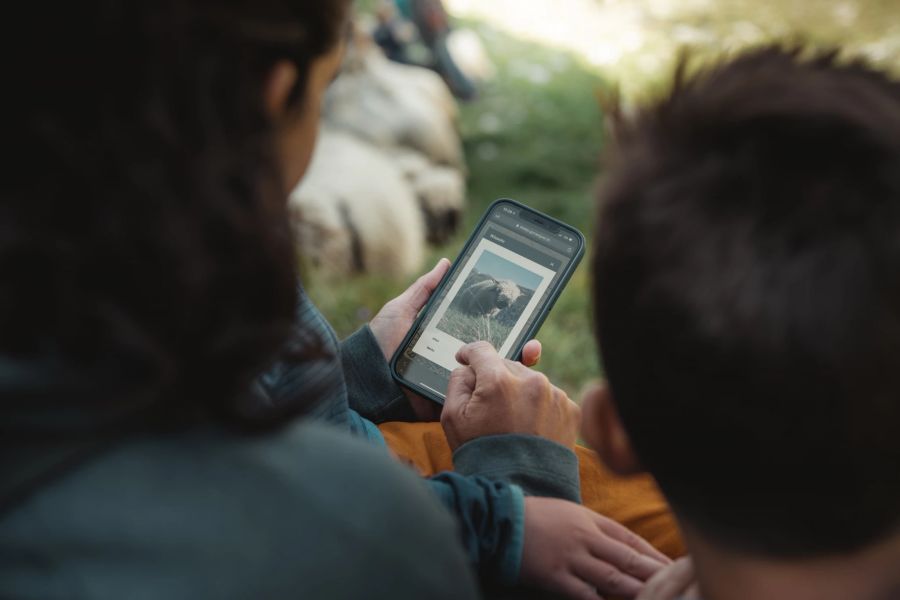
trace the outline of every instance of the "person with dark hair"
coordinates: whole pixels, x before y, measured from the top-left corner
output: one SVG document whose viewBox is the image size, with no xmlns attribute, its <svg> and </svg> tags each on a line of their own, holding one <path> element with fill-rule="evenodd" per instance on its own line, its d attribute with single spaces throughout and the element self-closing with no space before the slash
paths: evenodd
<svg viewBox="0 0 900 600">
<path fill-rule="evenodd" d="M 280 353 L 311 362 L 326 363 L 330 348 L 311 331 L 291 337 L 298 294 L 284 192 L 304 171 L 318 120 L 318 102 L 341 60 L 339 43 L 348 2 L 323 0 L 293 3 L 274 0 L 253 2 L 94 2 L 25 8 L 7 95 L 9 141 L 17 153 L 8 159 L 0 204 L 0 441 L 0 596 L 7 598 L 207 598 L 308 597 L 357 598 L 368 596 L 466 598 L 477 594 L 464 549 L 450 542 L 458 527 L 413 477 L 342 433 L 286 418 L 306 410 L 302 404 L 254 419 L 241 414 L 240 392 Z M 336 372 L 302 383 L 310 400 L 339 381 Z M 430 547 L 430 561 L 421 561 L 421 548 Z"/>
<path fill-rule="evenodd" d="M 17 23 L 9 72 L 7 142 L 14 149 L 0 193 L 0 458 L 0 597 L 188 597 L 467 598 L 477 595 L 474 568 L 484 583 L 528 583 L 567 591 L 606 590 L 633 595 L 667 560 L 634 535 L 580 506 L 575 441 L 580 411 L 563 392 L 520 363 L 511 363 L 495 376 L 489 400 L 508 406 L 515 399 L 515 418 L 495 423 L 489 436 L 463 413 L 453 420 L 456 470 L 421 481 L 390 460 L 375 421 L 426 415 L 424 399 L 406 396 L 391 380 L 385 364 L 448 266 L 445 260 L 379 313 L 371 324 L 341 343 L 296 282 L 296 263 L 285 198 L 306 170 L 314 146 L 322 96 L 340 66 L 348 0 L 140 1 L 123 3 L 91 2 L 45 8 L 29 4 Z M 528 365 L 536 362 L 541 347 L 533 341 L 524 353 Z M 579 527 L 591 533 L 569 542 L 564 534 Z M 546 556 L 563 540 L 566 554 Z"/>
<path fill-rule="evenodd" d="M 651 472 L 674 509 L 692 557 L 701 595 L 707 600 L 900 599 L 900 257 L 900 83 L 860 61 L 841 61 L 836 54 L 766 46 L 688 77 L 682 64 L 669 95 L 616 124 L 617 138 L 602 193 L 593 254 L 593 291 L 596 333 L 608 382 L 585 394 L 583 435 L 618 473 Z M 689 563 L 680 561 L 648 584 L 640 599 L 678 598 L 693 574 Z"/>
</svg>

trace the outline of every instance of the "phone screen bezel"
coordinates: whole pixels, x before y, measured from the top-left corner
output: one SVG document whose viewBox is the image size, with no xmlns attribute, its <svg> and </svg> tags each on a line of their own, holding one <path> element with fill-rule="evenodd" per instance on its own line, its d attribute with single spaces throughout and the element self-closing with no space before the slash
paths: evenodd
<svg viewBox="0 0 900 600">
<path fill-rule="evenodd" d="M 480 238 L 478 234 L 497 207 L 502 204 L 511 204 L 521 211 L 526 211 L 539 222 L 564 229 L 575 237 L 578 244 L 569 263 L 561 273 L 556 283 L 550 290 L 546 301 L 535 309 L 536 318 L 514 350 L 513 359 L 519 361 L 524 344 L 535 335 L 542 325 L 562 291 L 568 283 L 581 261 L 585 252 L 586 241 L 584 235 L 574 227 L 512 199 L 500 198 L 491 203 L 474 228 L 472 233 L 457 256 L 451 268 L 433 293 L 429 301 L 421 311 L 390 361 L 390 368 L 393 378 L 401 385 L 439 404 L 444 404 L 444 399 L 430 390 L 407 379 L 397 370 L 397 363 L 407 348 L 417 331 L 423 326 L 425 316 L 431 312 L 432 306 L 442 294 L 445 287 L 453 279 L 453 275 L 464 266 L 459 259 L 467 254 L 472 247 Z"/>
</svg>

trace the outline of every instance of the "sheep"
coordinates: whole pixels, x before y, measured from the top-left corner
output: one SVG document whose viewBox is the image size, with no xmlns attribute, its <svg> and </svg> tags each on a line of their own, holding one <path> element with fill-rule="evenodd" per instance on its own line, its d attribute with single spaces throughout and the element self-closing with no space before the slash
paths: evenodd
<svg viewBox="0 0 900 600">
<path fill-rule="evenodd" d="M 461 311 L 469 315 L 492 318 L 496 318 L 499 313 L 513 305 L 518 299 L 522 293 L 518 285 L 513 281 L 506 279 L 497 279 L 492 277 L 481 281 L 470 284 L 460 291 L 458 305 Z"/>
<path fill-rule="evenodd" d="M 408 149 L 396 149 L 391 154 L 411 185 L 419 201 L 425 221 L 428 243 L 444 244 L 456 231 L 461 221 L 466 198 L 466 187 L 465 178 L 459 170 L 450 167 L 434 165 L 422 154 Z"/>
<path fill-rule="evenodd" d="M 448 88 L 438 75 L 424 68 L 390 62 L 370 39 L 359 31 L 348 50 L 341 76 L 333 83 L 327 95 L 324 110 L 325 121 L 332 126 L 354 133 L 380 147 L 407 147 L 422 153 L 433 163 L 462 169 L 464 165 L 462 147 L 456 127 L 457 105 Z"/>
<path fill-rule="evenodd" d="M 290 204 L 302 254 L 312 264 L 339 276 L 366 272 L 404 278 L 421 269 L 426 241 L 443 244 L 457 229 L 465 203 L 465 181 L 461 145 L 455 126 L 457 104 L 440 77 L 426 69 L 390 63 L 360 31 L 347 54 L 344 72 L 334 83 L 326 101 L 319 145 L 303 182 L 291 195 Z"/>
<path fill-rule="evenodd" d="M 289 204 L 302 256 L 313 265 L 337 277 L 366 272 L 401 278 L 415 274 L 421 267 L 425 251 L 425 226 L 417 198 L 397 163 L 378 149 L 350 134 L 323 127 L 312 162 L 303 181 L 290 195 Z"/>
<path fill-rule="evenodd" d="M 441 244 L 449 240 L 456 231 L 462 220 L 462 214 L 465 203 L 465 180 L 458 170 L 441 166 L 434 166 L 420 172 L 413 182 L 413 188 L 418 198 L 424 215 L 428 242 L 435 244 Z"/>
</svg>

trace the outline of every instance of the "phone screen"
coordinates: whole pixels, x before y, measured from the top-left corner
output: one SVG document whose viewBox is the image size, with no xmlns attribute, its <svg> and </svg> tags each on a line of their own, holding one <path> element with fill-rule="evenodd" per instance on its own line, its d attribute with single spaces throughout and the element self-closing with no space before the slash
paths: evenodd
<svg viewBox="0 0 900 600">
<path fill-rule="evenodd" d="M 559 292 L 559 284 L 581 257 L 583 242 L 581 236 L 574 230 L 547 219 L 538 213 L 515 203 L 501 201 L 492 205 L 464 252 L 458 259 L 446 282 L 431 303 L 394 364 L 397 374 L 405 380 L 429 391 L 441 399 L 445 398 L 451 371 L 459 366 L 454 355 L 465 344 L 480 340 L 488 341 L 506 358 L 515 358 L 536 324 L 546 313 L 547 308 Z"/>
</svg>

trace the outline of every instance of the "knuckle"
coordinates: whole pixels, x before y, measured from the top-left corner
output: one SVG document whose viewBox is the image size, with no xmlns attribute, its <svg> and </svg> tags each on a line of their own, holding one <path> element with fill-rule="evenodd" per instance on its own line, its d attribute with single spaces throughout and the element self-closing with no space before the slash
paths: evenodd
<svg viewBox="0 0 900 600">
<path fill-rule="evenodd" d="M 628 554 L 625 563 L 624 567 L 627 572 L 633 573 L 638 569 L 639 565 L 640 557 L 637 552 L 632 550 Z"/>
<path fill-rule="evenodd" d="M 625 537 L 625 544 L 632 548 L 636 548 L 640 547 L 640 538 L 634 532 L 628 531 Z"/>
<path fill-rule="evenodd" d="M 504 364 L 511 372 L 518 373 L 523 373 L 526 368 L 522 363 L 508 359 L 503 359 Z"/>
<path fill-rule="evenodd" d="M 493 390 L 502 387 L 504 384 L 504 375 L 496 370 L 491 369 L 483 372 L 480 378 L 480 383 L 488 389 Z"/>
<path fill-rule="evenodd" d="M 573 531 L 571 532 L 571 536 L 576 542 L 575 546 L 580 547 L 589 547 L 596 536 L 595 533 L 583 527 L 578 527 Z"/>
<path fill-rule="evenodd" d="M 590 600 L 598 600 L 600 597 L 597 592 L 596 587 L 589 583 L 585 582 L 578 591 L 578 595 L 574 597 L 579 599 Z"/>
<path fill-rule="evenodd" d="M 550 382 L 548 377 L 543 373 L 536 371 L 528 371 L 523 378 L 525 384 L 531 388 L 538 390 L 543 393 L 550 387 Z"/>
<path fill-rule="evenodd" d="M 470 350 L 477 351 L 493 350 L 493 346 L 487 341 L 481 340 L 474 342 L 469 345 Z"/>
<path fill-rule="evenodd" d="M 507 401 L 514 400 L 518 395 L 516 387 L 513 378 L 508 372 L 504 372 L 500 370 L 491 370 L 485 374 L 483 381 L 485 391 L 491 396 L 499 400 L 503 400 Z"/>
<path fill-rule="evenodd" d="M 602 575 L 604 587 L 608 590 L 613 591 L 619 590 L 623 585 L 623 581 L 622 574 L 617 570 L 609 566 Z"/>
<path fill-rule="evenodd" d="M 620 575 L 619 571 L 609 564 L 605 562 L 598 562 L 593 565 L 589 578 L 592 584 L 604 591 L 615 591 L 617 585 L 621 583 Z"/>
<path fill-rule="evenodd" d="M 570 399 L 566 398 L 568 399 L 568 404 L 569 412 L 573 420 L 580 421 L 582 417 L 582 408 L 576 403 Z"/>
<path fill-rule="evenodd" d="M 513 377 L 509 375 L 498 375 L 497 384 L 497 389 L 500 396 L 507 401 L 516 400 L 520 397 L 521 392 Z"/>
</svg>

